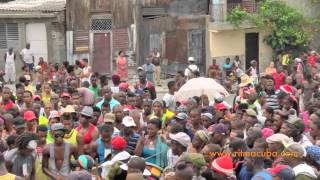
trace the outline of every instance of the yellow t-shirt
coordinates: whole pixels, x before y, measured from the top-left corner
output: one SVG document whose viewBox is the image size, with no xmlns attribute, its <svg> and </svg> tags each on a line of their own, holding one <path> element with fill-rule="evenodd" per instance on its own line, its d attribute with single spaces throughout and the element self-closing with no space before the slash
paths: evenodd
<svg viewBox="0 0 320 180">
<path fill-rule="evenodd" d="M 282 56 L 282 65 L 288 66 L 287 65 L 289 64 L 289 54 L 286 54 Z"/>
<path fill-rule="evenodd" d="M 4 175 L 0 175 L 0 179 L 3 180 L 15 180 L 16 175 L 9 173 L 8 173 Z"/>
</svg>

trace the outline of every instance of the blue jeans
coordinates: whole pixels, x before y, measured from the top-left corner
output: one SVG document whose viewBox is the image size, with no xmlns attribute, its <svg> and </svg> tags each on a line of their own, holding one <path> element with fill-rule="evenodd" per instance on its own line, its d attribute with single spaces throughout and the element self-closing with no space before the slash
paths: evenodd
<svg viewBox="0 0 320 180">
<path fill-rule="evenodd" d="M 34 63 L 29 63 L 31 64 L 27 63 L 26 62 L 26 66 L 28 66 L 30 71 L 32 71 L 34 66 Z"/>
</svg>

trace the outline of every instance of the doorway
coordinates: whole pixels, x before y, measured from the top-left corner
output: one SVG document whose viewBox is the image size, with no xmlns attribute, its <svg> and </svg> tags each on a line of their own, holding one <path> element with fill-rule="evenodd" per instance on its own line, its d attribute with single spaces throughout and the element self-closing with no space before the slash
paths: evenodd
<svg viewBox="0 0 320 180">
<path fill-rule="evenodd" d="M 29 23 L 31 24 L 26 24 L 26 39 L 27 43 L 30 43 L 31 48 L 34 54 L 35 63 L 37 66 L 40 57 L 42 57 L 45 59 L 43 60 L 48 60 L 48 56 L 47 39 L 47 34 L 46 27 L 44 23 Z"/>
<path fill-rule="evenodd" d="M 259 70 L 259 34 L 257 33 L 246 33 L 245 36 L 245 48 L 246 66 L 246 70 L 250 68 L 250 61 L 255 60 L 257 61 L 257 66 Z"/>
<path fill-rule="evenodd" d="M 93 58 L 92 69 L 93 67 L 93 72 L 97 72 L 102 75 L 111 74 L 111 37 L 110 33 L 94 33 L 94 43 Z"/>
</svg>

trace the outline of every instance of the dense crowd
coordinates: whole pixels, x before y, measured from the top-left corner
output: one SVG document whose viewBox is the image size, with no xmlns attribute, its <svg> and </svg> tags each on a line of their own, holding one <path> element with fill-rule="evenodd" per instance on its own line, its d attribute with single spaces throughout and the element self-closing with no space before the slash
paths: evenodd
<svg viewBox="0 0 320 180">
<path fill-rule="evenodd" d="M 191 79 L 200 77 L 201 73 L 194 57 L 188 57 L 189 66 L 183 71 L 177 72 L 175 79 L 167 82 L 168 92 L 162 97 L 157 96 L 154 78 L 157 86 L 161 86 L 160 73 L 161 56 L 156 51 L 147 58 L 146 64 L 136 70 L 136 78 L 128 76 L 127 62 L 124 53 L 120 51 L 116 63 L 117 69 L 109 80 L 107 76 L 92 71 L 87 59 L 81 59 L 72 65 L 67 62 L 60 64 L 51 64 L 41 59 L 37 65 L 33 66 L 34 60 L 25 64 L 23 75 L 18 78 L 5 78 L 9 84 L 16 80 L 14 90 L 8 85 L 1 86 L 0 113 L 0 180 L 27 179 L 44 180 L 48 179 L 63 180 L 112 179 L 116 180 L 165 179 L 189 180 L 193 179 L 222 180 L 229 179 L 248 180 L 252 179 L 303 180 L 315 179 L 319 178 L 320 162 L 320 101 L 318 61 L 318 53 L 303 54 L 295 59 L 290 55 L 284 53 L 263 72 L 259 73 L 257 61 L 252 61 L 249 69 L 244 71 L 238 56 L 233 62 L 228 58 L 221 68 L 213 61 L 206 74 L 207 78 L 213 78 L 218 82 L 223 84 L 230 93 L 236 92 L 233 103 L 227 102 L 226 94 L 218 93 L 213 97 L 203 94 L 178 100 L 174 94 Z M 11 58 L 15 59 L 11 49 Z M 128 83 L 130 78 L 134 83 Z M 233 84 L 237 85 L 235 90 Z"/>
</svg>

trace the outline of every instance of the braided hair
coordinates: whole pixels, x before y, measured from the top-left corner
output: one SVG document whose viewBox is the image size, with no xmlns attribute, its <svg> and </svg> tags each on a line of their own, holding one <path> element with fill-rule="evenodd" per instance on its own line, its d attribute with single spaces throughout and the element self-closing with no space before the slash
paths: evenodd
<svg viewBox="0 0 320 180">
<path fill-rule="evenodd" d="M 36 140 L 37 138 L 38 137 L 34 134 L 29 132 L 25 132 L 23 133 L 16 138 L 16 145 L 20 151 L 21 150 L 28 148 L 27 147 L 29 142 L 33 140 Z"/>
</svg>

